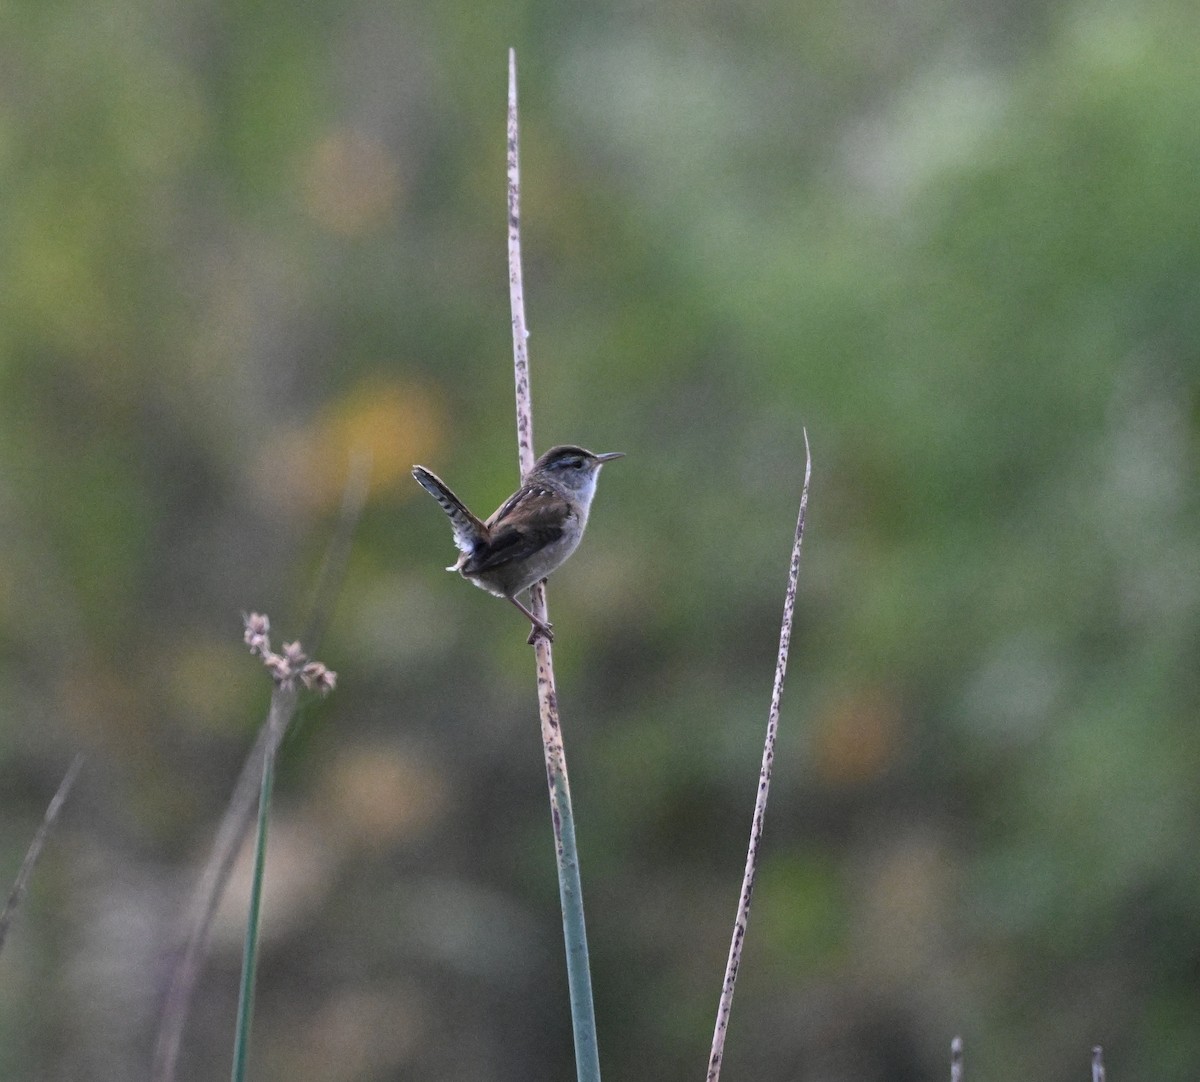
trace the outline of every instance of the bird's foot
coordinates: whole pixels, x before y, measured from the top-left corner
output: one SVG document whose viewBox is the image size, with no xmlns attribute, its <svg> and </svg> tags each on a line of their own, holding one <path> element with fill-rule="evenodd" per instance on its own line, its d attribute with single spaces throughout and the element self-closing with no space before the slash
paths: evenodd
<svg viewBox="0 0 1200 1082">
<path fill-rule="evenodd" d="M 554 638 L 553 629 L 553 625 L 539 622 L 534 622 L 526 642 L 530 645 L 535 645 L 539 637 L 544 637 L 548 643 L 553 642 Z"/>
</svg>

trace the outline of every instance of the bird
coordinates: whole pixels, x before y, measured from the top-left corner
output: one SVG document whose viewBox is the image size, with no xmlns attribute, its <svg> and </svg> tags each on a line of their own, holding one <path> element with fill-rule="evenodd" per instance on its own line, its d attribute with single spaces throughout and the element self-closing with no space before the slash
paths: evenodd
<svg viewBox="0 0 1200 1082">
<path fill-rule="evenodd" d="M 413 466 L 413 477 L 440 505 L 451 522 L 454 540 L 462 555 L 450 568 L 478 587 L 513 604 L 533 625 L 527 642 L 532 645 L 540 635 L 553 642 L 553 626 L 541 620 L 518 599 L 518 595 L 549 576 L 576 550 L 583 536 L 602 464 L 624 456 L 623 452 L 594 453 L 576 445 L 558 445 L 543 453 L 518 488 L 486 521 L 480 521 L 439 477 L 422 465 Z"/>
</svg>

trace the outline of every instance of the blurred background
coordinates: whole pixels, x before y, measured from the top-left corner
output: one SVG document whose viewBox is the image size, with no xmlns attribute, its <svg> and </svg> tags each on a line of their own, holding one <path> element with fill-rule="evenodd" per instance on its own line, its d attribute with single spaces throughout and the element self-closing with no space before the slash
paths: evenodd
<svg viewBox="0 0 1200 1082">
<path fill-rule="evenodd" d="M 272 836 L 251 1074 L 264 1079 L 514 1082 L 574 1077 L 559 912 L 527 630 L 510 608 L 440 570 L 455 557 L 444 515 L 408 476 L 421 461 L 486 514 L 517 485 L 503 197 L 506 47 L 519 50 L 526 272 L 537 448 L 568 441 L 629 455 L 604 471 L 586 543 L 549 590 L 606 1076 L 631 1082 L 703 1076 L 744 858 L 808 428 L 815 464 L 795 637 L 761 871 L 727 1050 L 728 1079 L 891 1082 L 944 1076 L 951 1036 L 963 1034 L 971 1076 L 1080 1079 L 1098 1042 L 1114 1077 L 1190 1078 L 1200 1051 L 1200 677 L 1200 518 L 1196 483 L 1200 426 L 1200 18 L 1187 0 L 648 3 L 11 0 L 0 11 L 0 875 L 7 883 L 75 750 L 88 761 L 0 959 L 0 1077 L 36 1082 L 144 1078 L 185 906 L 270 695 L 267 677 L 241 646 L 241 611 L 268 611 L 276 644 L 300 634 L 353 452 L 373 454 L 370 498 L 321 659 L 341 674 L 337 693 L 306 708 L 284 750 Z M 238 883 L 223 914 L 183 1045 L 181 1080 L 227 1076 L 243 927 Z"/>
</svg>

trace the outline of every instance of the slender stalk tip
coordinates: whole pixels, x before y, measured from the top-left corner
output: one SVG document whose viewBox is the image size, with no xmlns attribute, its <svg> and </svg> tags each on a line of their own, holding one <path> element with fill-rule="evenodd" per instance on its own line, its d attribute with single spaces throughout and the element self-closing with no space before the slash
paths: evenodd
<svg viewBox="0 0 1200 1082">
<path fill-rule="evenodd" d="M 807 433 L 804 429 L 806 465 L 785 594 L 776 669 L 742 887 L 718 1008 L 706 1082 L 718 1082 L 734 993 L 750 911 L 758 859 L 758 850 L 764 826 L 792 629 L 811 473 L 811 457 Z"/>
<path fill-rule="evenodd" d="M 83 753 L 76 753 L 47 808 L 40 825 L 28 849 L 6 903 L 0 915 L 0 948 L 2 948 L 9 928 L 25 894 L 30 878 L 50 833 L 84 763 Z"/>
<path fill-rule="evenodd" d="M 577 1082 L 601 1082 L 580 875 L 567 770 L 558 711 L 551 647 L 548 635 L 535 636 L 537 684 L 543 746 L 555 840 L 577 1074 Z M 530 379 L 527 345 L 528 335 L 524 308 L 520 236 L 519 130 L 517 111 L 515 49 L 509 49 L 507 180 L 508 212 L 508 249 L 518 452 L 521 477 L 526 477 L 534 465 Z M 531 610 L 543 625 L 548 621 L 544 583 L 536 583 L 530 591 Z"/>
</svg>

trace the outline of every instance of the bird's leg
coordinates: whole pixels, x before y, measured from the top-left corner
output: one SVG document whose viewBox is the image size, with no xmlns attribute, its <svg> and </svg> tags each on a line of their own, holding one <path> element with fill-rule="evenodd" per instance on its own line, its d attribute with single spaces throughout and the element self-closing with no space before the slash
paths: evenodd
<svg viewBox="0 0 1200 1082">
<path fill-rule="evenodd" d="M 527 643 L 533 645 L 539 635 L 544 635 L 549 643 L 554 639 L 552 625 L 539 620 L 530 610 L 514 597 L 507 599 L 521 611 L 524 616 L 531 622 L 532 627 Z"/>
</svg>

